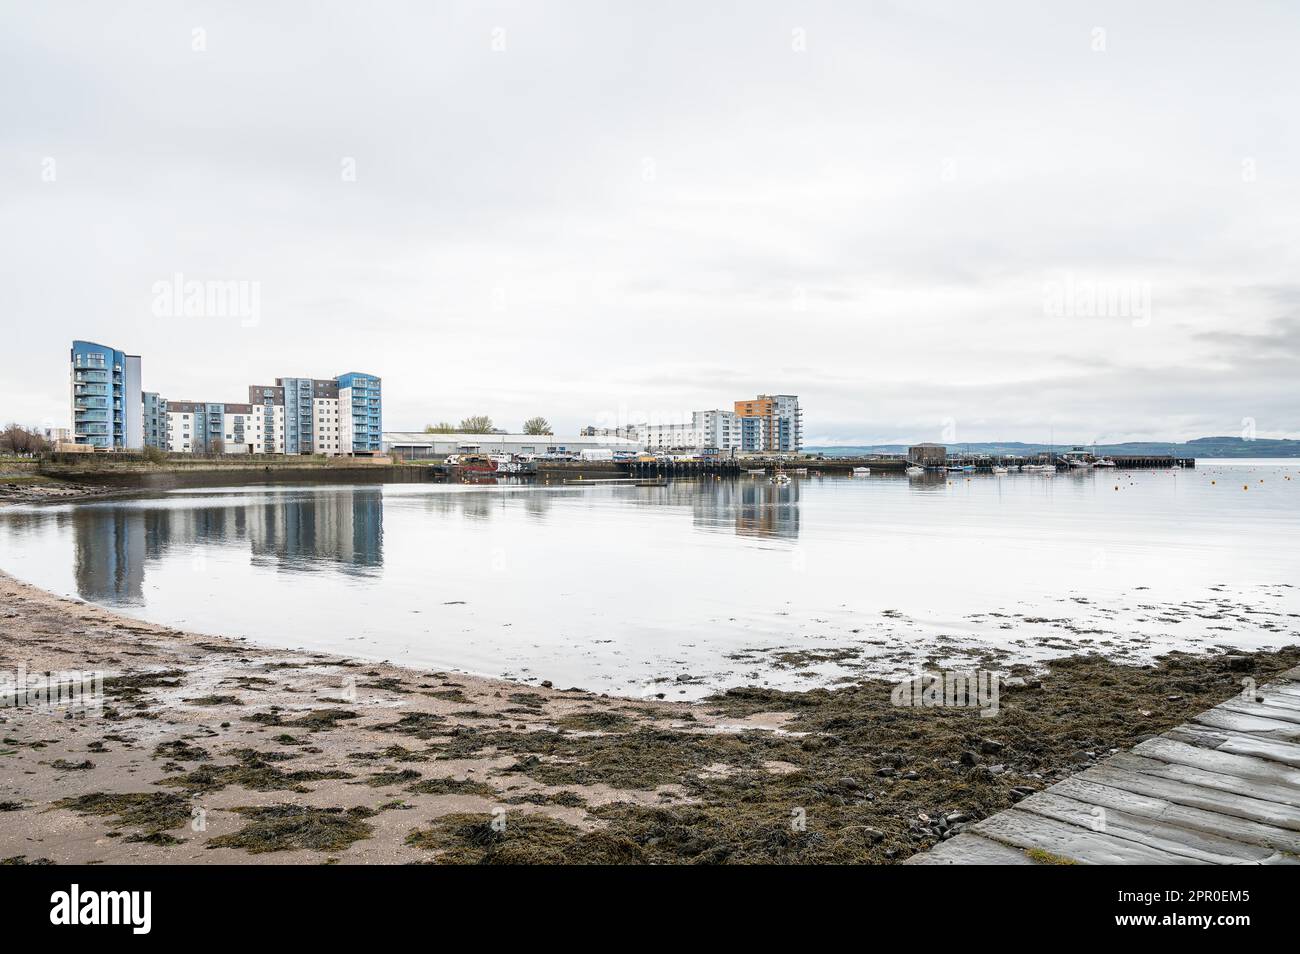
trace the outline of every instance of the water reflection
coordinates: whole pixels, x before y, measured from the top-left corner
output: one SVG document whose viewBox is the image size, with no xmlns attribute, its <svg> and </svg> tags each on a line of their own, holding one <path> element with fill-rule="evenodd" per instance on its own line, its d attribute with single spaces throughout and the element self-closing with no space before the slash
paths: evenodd
<svg viewBox="0 0 1300 954">
<path fill-rule="evenodd" d="M 378 487 L 324 487 L 298 490 L 202 493 L 6 513 L 5 526 L 14 536 L 37 535 L 51 522 L 71 535 L 75 586 L 85 600 L 121 606 L 145 604 L 146 571 L 170 555 L 188 556 L 195 572 L 208 572 L 208 558 L 223 550 L 247 550 L 250 565 L 297 573 L 339 572 L 361 577 L 384 566 L 384 490 Z M 697 529 L 753 537 L 795 540 L 800 532 L 800 481 L 777 486 L 764 479 L 672 483 L 657 487 L 612 487 L 604 498 L 613 504 L 681 509 Z M 521 489 L 504 493 L 486 491 L 394 493 L 387 504 L 395 508 L 416 507 L 441 517 L 460 516 L 472 522 L 487 522 L 497 513 L 521 513 L 531 521 L 544 521 L 559 497 L 551 488 Z"/>
<path fill-rule="evenodd" d="M 75 536 L 74 571 L 78 594 L 85 600 L 122 605 L 143 605 L 143 585 L 147 535 L 143 516 L 138 513 L 115 511 L 102 511 L 92 518 L 86 513 L 74 512 L 72 518 Z"/>
<path fill-rule="evenodd" d="M 717 529 L 732 529 L 737 535 L 793 540 L 799 536 L 799 520 L 800 480 L 795 480 L 787 484 L 774 484 L 764 478 L 733 481 L 718 481 L 705 485 L 694 501 L 695 525 Z"/>
<path fill-rule="evenodd" d="M 354 575 L 368 574 L 383 566 L 383 500 L 380 486 L 255 494 L 167 497 L 141 501 L 75 506 L 59 511 L 37 509 L 6 514 L 6 527 L 17 535 L 34 534 L 51 521 L 62 530 L 71 529 L 74 575 L 77 592 L 85 600 L 124 606 L 143 604 L 146 569 L 176 551 L 190 554 L 196 570 L 203 571 L 206 548 L 247 548 L 252 565 L 294 572 L 317 572 L 328 569 Z"/>
</svg>

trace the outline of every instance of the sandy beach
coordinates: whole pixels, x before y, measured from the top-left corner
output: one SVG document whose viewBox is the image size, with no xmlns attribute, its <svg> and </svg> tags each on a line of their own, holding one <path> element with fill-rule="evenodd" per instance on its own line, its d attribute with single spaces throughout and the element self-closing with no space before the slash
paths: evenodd
<svg viewBox="0 0 1300 954">
<path fill-rule="evenodd" d="M 1063 658 L 1033 672 L 1013 669 L 995 719 L 971 709 L 898 707 L 883 680 L 803 693 L 741 688 L 695 704 L 623 699 L 309 653 L 261 649 L 235 638 L 214 638 L 144 623 L 0 576 L 0 659 L 6 672 L 103 671 L 105 704 L 98 713 L 34 707 L 0 709 L 0 858 L 8 863 L 781 862 L 896 862 L 1064 777 L 1232 695 L 1245 675 L 1260 679 L 1300 663 L 1300 648 L 1240 654 L 1171 654 L 1152 667 L 1118 665 L 1094 656 Z"/>
</svg>

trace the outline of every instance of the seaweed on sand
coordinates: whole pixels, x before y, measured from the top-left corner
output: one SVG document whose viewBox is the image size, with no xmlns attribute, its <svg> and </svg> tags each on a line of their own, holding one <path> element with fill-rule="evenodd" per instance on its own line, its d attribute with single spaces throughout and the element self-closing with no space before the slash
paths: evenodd
<svg viewBox="0 0 1300 954">
<path fill-rule="evenodd" d="M 180 668 L 105 677 L 103 683 L 104 697 L 122 702 L 139 702 L 145 694 L 146 690 L 158 688 L 176 688 L 180 686 L 184 673 Z"/>
<path fill-rule="evenodd" d="M 273 766 L 273 762 L 295 757 L 289 753 L 261 752 L 251 749 L 239 749 L 230 752 L 238 761 L 232 764 L 221 765 L 205 764 L 185 774 L 166 778 L 157 784 L 177 787 L 191 794 L 210 793 L 234 784 L 255 791 L 285 790 L 299 792 L 310 791 L 302 783 L 336 779 L 348 779 L 354 777 L 351 773 L 338 770 L 302 770 L 286 772 Z"/>
<path fill-rule="evenodd" d="M 496 790 L 487 784 L 471 780 L 465 780 L 450 778 L 428 778 L 407 787 L 406 791 L 412 794 L 425 795 L 445 795 L 449 794 L 466 795 L 476 795 L 486 797 L 492 797 L 496 796 Z"/>
<path fill-rule="evenodd" d="M 636 721 L 621 713 L 612 711 L 593 710 L 573 712 L 556 720 L 556 725 L 562 728 L 579 731 L 624 732 L 636 726 Z"/>
<path fill-rule="evenodd" d="M 371 775 L 364 780 L 364 784 L 373 787 L 383 787 L 416 780 L 421 777 L 419 772 L 410 769 L 382 771 Z"/>
<path fill-rule="evenodd" d="M 739 733 L 688 733 L 643 726 L 632 732 L 597 736 L 582 736 L 548 731 L 518 732 L 501 731 L 457 734 L 441 746 L 440 758 L 455 759 L 473 756 L 485 750 L 534 756 L 520 760 L 512 768 L 548 786 L 603 784 L 626 789 L 650 789 L 660 785 L 683 782 L 690 775 L 714 764 L 757 768 L 768 761 L 791 758 L 800 748 L 797 739 L 758 731 Z"/>
<path fill-rule="evenodd" d="M 436 735 L 447 733 L 446 718 L 436 714 L 424 712 L 414 712 L 402 716 L 398 721 L 374 726 L 375 731 L 391 732 L 408 735 L 422 740 L 426 740 Z"/>
<path fill-rule="evenodd" d="M 272 711 L 248 716 L 243 720 L 270 726 L 298 728 L 305 728 L 312 732 L 323 731 L 335 728 L 339 722 L 358 718 L 358 714 L 353 711 L 341 708 L 313 709 L 295 719 L 286 719 L 273 707 Z"/>
<path fill-rule="evenodd" d="M 178 739 L 160 743 L 155 747 L 152 758 L 165 758 L 177 761 L 206 761 L 210 759 L 209 753 L 203 748 Z"/>
<path fill-rule="evenodd" d="M 375 829 L 365 820 L 377 814 L 375 810 L 359 806 L 345 810 L 337 807 L 323 808 L 286 804 L 268 806 L 240 807 L 232 810 L 250 820 L 239 831 L 210 839 L 204 847 L 209 848 L 227 847 L 243 849 L 253 854 L 304 849 L 320 851 L 342 851 L 357 841 L 371 837 Z"/>
<path fill-rule="evenodd" d="M 185 797 L 173 793 L 153 792 L 118 793 L 99 792 L 59 800 L 51 807 L 71 810 L 83 815 L 114 816 L 109 824 L 114 827 L 138 827 L 143 831 L 133 835 L 127 840 L 163 844 L 174 844 L 180 840 L 166 834 L 167 830 L 177 828 L 191 818 L 191 804 Z"/>
<path fill-rule="evenodd" d="M 642 849 L 630 840 L 601 831 L 585 832 L 574 826 L 536 813 L 514 813 L 501 817 L 456 813 L 437 818 L 426 828 L 412 830 L 405 841 L 408 845 L 435 853 L 434 860 L 441 863 L 466 864 L 618 864 L 639 863 L 645 858 Z"/>
</svg>

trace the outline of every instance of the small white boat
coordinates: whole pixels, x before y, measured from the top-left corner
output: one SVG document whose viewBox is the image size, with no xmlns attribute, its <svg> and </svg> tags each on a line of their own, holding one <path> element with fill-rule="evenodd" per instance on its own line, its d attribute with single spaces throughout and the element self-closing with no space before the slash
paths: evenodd
<svg viewBox="0 0 1300 954">
<path fill-rule="evenodd" d="M 1106 458 L 1095 460 L 1093 467 L 1112 468 L 1117 467 L 1113 460 Z"/>
<path fill-rule="evenodd" d="M 870 468 L 864 467 L 854 467 L 851 474 L 855 477 L 869 476 L 871 472 Z"/>
<path fill-rule="evenodd" d="M 1004 466 L 992 466 L 992 473 L 995 475 L 1004 475 L 1009 473 L 1009 469 Z"/>
<path fill-rule="evenodd" d="M 906 475 L 910 477 L 923 476 L 925 473 L 925 468 L 918 466 L 908 466 L 905 471 Z"/>
<path fill-rule="evenodd" d="M 771 477 L 771 482 L 776 485 L 783 485 L 790 484 L 792 479 L 788 474 L 778 472 Z"/>
<path fill-rule="evenodd" d="M 757 469 L 748 469 L 747 474 L 754 476 L 761 476 L 766 474 L 766 470 L 761 468 Z"/>
</svg>

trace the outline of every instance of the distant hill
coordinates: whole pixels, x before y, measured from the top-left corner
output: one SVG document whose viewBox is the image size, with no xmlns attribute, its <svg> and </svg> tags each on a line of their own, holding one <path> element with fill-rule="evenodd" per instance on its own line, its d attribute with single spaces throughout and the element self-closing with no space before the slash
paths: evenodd
<svg viewBox="0 0 1300 954">
<path fill-rule="evenodd" d="M 1095 445 L 1096 452 L 1101 454 L 1160 455 L 1206 458 L 1300 458 L 1300 440 L 1278 439 L 1245 440 L 1238 437 L 1214 436 L 1194 439 L 1186 442 L 1131 442 Z M 1029 455 L 1053 449 L 1060 451 L 1079 445 L 1060 443 L 1055 445 L 1014 442 L 957 442 L 948 449 L 972 453 L 996 455 Z M 855 445 L 807 446 L 804 451 L 810 453 L 822 453 L 828 456 L 853 456 L 865 454 L 905 454 L 909 444 L 882 444 L 878 445 Z M 1094 450 L 1093 445 L 1086 445 L 1088 450 Z"/>
</svg>

